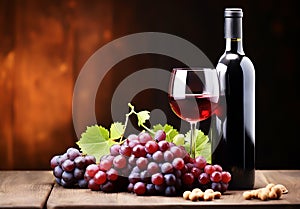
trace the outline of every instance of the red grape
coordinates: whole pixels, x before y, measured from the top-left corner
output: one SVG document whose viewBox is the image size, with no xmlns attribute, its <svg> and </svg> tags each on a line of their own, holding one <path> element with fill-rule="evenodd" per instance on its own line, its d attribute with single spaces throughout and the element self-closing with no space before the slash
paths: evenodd
<svg viewBox="0 0 300 209">
<path fill-rule="evenodd" d="M 146 152 L 145 147 L 142 145 L 139 144 L 135 146 L 132 148 L 132 154 L 136 157 L 145 157 L 147 153 Z"/>
<path fill-rule="evenodd" d="M 199 168 L 199 169 L 203 169 L 206 165 L 206 163 L 207 163 L 205 158 L 203 156 L 199 156 L 195 158 L 195 163 L 194 161 L 195 166 Z"/>
<path fill-rule="evenodd" d="M 110 169 L 106 172 L 107 176 L 107 179 L 111 181 L 114 181 L 118 179 L 118 171 L 116 169 L 112 168 Z"/>
<path fill-rule="evenodd" d="M 184 162 L 182 158 L 175 158 L 172 163 L 173 167 L 177 170 L 179 170 L 183 169 L 184 165 L 185 166 Z"/>
<path fill-rule="evenodd" d="M 130 156 L 132 151 L 131 147 L 130 147 L 127 145 L 122 144 L 124 145 L 120 146 L 119 150 L 119 154 L 129 157 Z"/>
<path fill-rule="evenodd" d="M 198 178 L 199 183 L 203 185 L 205 185 L 209 183 L 210 182 L 210 178 L 208 174 L 206 173 L 201 173 Z"/>
<path fill-rule="evenodd" d="M 106 180 L 106 173 L 100 170 L 95 174 L 94 179 L 95 183 L 100 185 L 104 183 Z"/>
<path fill-rule="evenodd" d="M 199 168 L 195 167 L 193 167 L 190 172 L 194 175 L 195 178 L 198 178 L 201 173 L 201 170 Z"/>
<path fill-rule="evenodd" d="M 224 183 L 228 183 L 231 179 L 231 174 L 229 172 L 225 171 L 224 171 L 220 174 L 222 174 L 222 182 Z"/>
<path fill-rule="evenodd" d="M 154 173 L 151 177 L 151 182 L 155 185 L 160 185 L 164 183 L 164 178 L 162 174 L 160 173 L 156 173 L 155 175 Z"/>
<path fill-rule="evenodd" d="M 139 182 L 135 183 L 135 184 L 133 188 L 134 193 L 136 193 L 138 195 L 144 195 L 146 191 L 146 185 L 142 182 Z"/>
<path fill-rule="evenodd" d="M 105 160 L 101 160 L 99 166 L 100 170 L 105 171 L 109 170 L 111 167 L 113 163 L 114 162 L 107 160 L 109 159 L 103 159 Z"/>
<path fill-rule="evenodd" d="M 170 147 L 169 143 L 168 142 L 163 140 L 164 141 L 159 141 L 158 143 L 159 149 L 163 152 L 169 149 Z"/>
<path fill-rule="evenodd" d="M 192 173 L 185 173 L 183 176 L 182 181 L 183 179 L 183 184 L 188 185 L 192 185 L 194 181 L 194 177 Z"/>
<path fill-rule="evenodd" d="M 215 171 L 211 174 L 210 178 L 212 182 L 220 182 L 222 180 L 222 176 L 221 172 L 217 171 Z"/>
<path fill-rule="evenodd" d="M 148 153 L 152 154 L 155 153 L 158 149 L 159 148 L 157 143 L 154 141 L 148 141 L 145 145 L 145 149 Z"/>
<path fill-rule="evenodd" d="M 206 165 L 204 168 L 204 172 L 210 175 L 216 170 L 214 166 L 210 165 Z"/>
<path fill-rule="evenodd" d="M 89 165 L 87 168 L 86 166 L 86 171 L 85 171 L 92 179 L 95 175 L 99 170 L 99 169 L 98 165 L 94 164 Z"/>
<path fill-rule="evenodd" d="M 166 133 L 162 130 L 158 130 L 155 134 L 154 139 L 156 140 L 154 141 L 160 142 L 158 141 L 162 141 L 166 139 Z"/>
<path fill-rule="evenodd" d="M 216 165 L 212 165 L 215 167 L 216 171 L 222 172 L 223 170 L 221 166 L 217 164 L 214 164 Z"/>
</svg>

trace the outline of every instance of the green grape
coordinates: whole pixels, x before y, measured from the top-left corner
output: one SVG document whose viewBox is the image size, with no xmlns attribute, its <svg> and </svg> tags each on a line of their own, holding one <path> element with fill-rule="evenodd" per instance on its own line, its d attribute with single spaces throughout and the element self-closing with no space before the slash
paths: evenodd
<svg viewBox="0 0 300 209">
<path fill-rule="evenodd" d="M 185 139 L 184 135 L 183 134 L 180 134 L 176 135 L 173 139 L 173 143 L 174 143 L 178 146 L 184 145 Z"/>
</svg>

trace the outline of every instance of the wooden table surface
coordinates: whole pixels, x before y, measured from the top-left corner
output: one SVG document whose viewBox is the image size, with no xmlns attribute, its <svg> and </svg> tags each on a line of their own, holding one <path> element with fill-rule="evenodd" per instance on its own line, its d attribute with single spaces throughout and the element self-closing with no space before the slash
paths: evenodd
<svg viewBox="0 0 300 209">
<path fill-rule="evenodd" d="M 46 205 L 46 201 L 48 198 L 53 187 L 54 179 L 52 172 L 48 171 L 0 171 L 0 208 L 12 208 L 16 207 L 21 208 L 42 208 Z"/>
<path fill-rule="evenodd" d="M 174 209 L 193 208 L 246 208 L 300 208 L 300 170 L 257 170 L 255 187 L 263 187 L 269 183 L 280 183 L 285 185 L 288 189 L 289 193 L 284 195 L 278 200 L 270 200 L 266 201 L 254 200 L 244 200 L 242 196 L 243 191 L 228 191 L 218 200 L 203 202 L 205 201 L 191 202 L 179 197 L 145 196 L 138 196 L 128 193 L 115 193 L 109 194 L 101 192 L 97 192 L 86 189 L 66 189 L 54 184 L 54 178 L 51 171 L 0 171 L 0 208 L 11 208 L 15 207 L 22 208 L 47 208 L 51 209 L 66 208 L 132 208 L 170 208 Z"/>
</svg>

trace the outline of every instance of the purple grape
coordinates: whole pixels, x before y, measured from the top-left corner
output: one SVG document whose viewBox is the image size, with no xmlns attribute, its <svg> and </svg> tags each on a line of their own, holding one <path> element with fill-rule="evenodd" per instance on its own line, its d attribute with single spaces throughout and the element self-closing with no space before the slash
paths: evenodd
<svg viewBox="0 0 300 209">
<path fill-rule="evenodd" d="M 148 170 L 149 175 L 152 175 L 158 172 L 159 172 L 160 169 L 157 163 L 155 162 L 150 162 L 147 167 L 147 172 Z"/>
<path fill-rule="evenodd" d="M 136 161 L 136 164 L 140 170 L 142 170 L 146 169 L 148 165 L 148 161 L 147 158 L 143 157 L 139 157 Z"/>
<path fill-rule="evenodd" d="M 78 179 L 78 186 L 81 188 L 87 188 L 88 184 L 88 181 L 84 179 L 80 179 L 79 181 Z"/>
<path fill-rule="evenodd" d="M 62 165 L 62 169 L 65 171 L 70 172 L 74 170 L 75 166 L 75 165 L 74 161 L 73 161 L 69 159 L 68 159 L 64 161 Z"/>
<path fill-rule="evenodd" d="M 211 186 L 211 190 L 212 189 L 215 191 L 220 191 L 221 193 L 222 189 L 221 184 L 220 183 L 212 182 Z"/>
<path fill-rule="evenodd" d="M 76 167 L 80 169 L 84 168 L 86 164 L 86 160 L 85 157 L 81 156 L 79 156 L 75 158 L 74 161 Z"/>
<path fill-rule="evenodd" d="M 120 145 L 119 144 L 115 144 L 111 146 L 110 149 L 110 153 L 112 156 L 116 156 L 120 154 L 119 153 Z"/>
<path fill-rule="evenodd" d="M 95 164 L 96 162 L 96 158 L 95 157 L 90 155 L 86 155 L 85 158 L 85 166 L 87 166 L 91 164 Z"/>
<path fill-rule="evenodd" d="M 174 158 L 174 154 L 170 151 L 168 150 L 164 152 L 164 160 L 167 162 L 172 162 Z"/>
<path fill-rule="evenodd" d="M 114 192 L 115 187 L 113 183 L 111 181 L 107 181 L 107 182 L 101 185 L 100 188 L 103 192 L 109 193 Z"/>
<path fill-rule="evenodd" d="M 140 173 L 131 173 L 128 177 L 129 182 L 133 184 L 137 183 L 137 182 L 141 181 L 141 178 Z"/>
<path fill-rule="evenodd" d="M 86 170 L 82 169 L 76 167 L 73 172 L 74 176 L 75 179 L 79 180 L 84 179 L 84 175 L 85 171 Z"/>
<path fill-rule="evenodd" d="M 65 171 L 62 173 L 62 179 L 66 182 L 73 182 L 74 178 L 74 177 L 73 173 Z"/>
<path fill-rule="evenodd" d="M 167 162 L 166 162 L 162 164 L 161 167 L 161 171 L 163 174 L 172 173 L 173 171 L 173 167 L 171 163 Z"/>
<path fill-rule="evenodd" d="M 164 156 L 162 152 L 160 151 L 155 151 L 157 152 L 153 153 L 152 157 L 155 162 L 160 163 L 164 161 Z"/>
<path fill-rule="evenodd" d="M 155 186 L 154 184 L 147 184 L 146 187 L 146 194 L 149 195 L 156 195 L 156 191 Z"/>
<path fill-rule="evenodd" d="M 61 178 L 62 177 L 62 173 L 64 172 L 60 166 L 56 166 L 53 171 L 54 176 L 57 178 Z"/>
<path fill-rule="evenodd" d="M 79 150 L 75 148 L 69 148 L 67 151 L 67 153 L 68 159 L 72 160 L 72 161 L 79 156 L 81 156 L 81 154 Z"/>
<path fill-rule="evenodd" d="M 50 165 L 53 170 L 56 166 L 58 166 L 59 165 L 58 160 L 60 156 L 57 155 L 57 156 L 52 157 L 51 162 L 50 160 Z"/>
<path fill-rule="evenodd" d="M 176 183 L 176 178 L 174 174 L 165 174 L 164 176 L 164 180 L 167 186 L 174 186 Z"/>
<path fill-rule="evenodd" d="M 165 195 L 168 196 L 176 196 L 177 195 L 175 186 L 167 186 L 165 190 Z"/>
<path fill-rule="evenodd" d="M 145 145 L 148 141 L 152 141 L 153 140 L 149 133 L 145 132 L 141 132 L 138 137 L 139 141 L 142 145 Z"/>
</svg>

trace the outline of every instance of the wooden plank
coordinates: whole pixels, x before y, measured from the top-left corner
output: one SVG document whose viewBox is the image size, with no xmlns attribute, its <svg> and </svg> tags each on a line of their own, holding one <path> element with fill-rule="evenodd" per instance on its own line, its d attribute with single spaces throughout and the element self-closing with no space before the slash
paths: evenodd
<svg viewBox="0 0 300 209">
<path fill-rule="evenodd" d="M 0 208 L 11 208 L 15 207 L 22 208 L 43 208 L 50 193 L 54 182 L 54 177 L 50 171 L 0 171 Z"/>
<path fill-rule="evenodd" d="M 184 208 L 198 208 L 202 206 L 206 208 L 233 208 L 231 207 L 240 208 L 246 207 L 261 208 L 281 208 L 285 206 L 289 206 L 289 208 L 298 208 L 300 205 L 299 195 L 300 187 L 300 171 L 262 171 L 258 170 L 256 173 L 256 182 L 255 186 L 256 188 L 265 186 L 270 180 L 275 183 L 279 182 L 286 185 L 289 189 L 289 193 L 282 196 L 281 200 L 270 200 L 266 201 L 254 200 L 244 200 L 242 196 L 243 191 L 228 191 L 218 200 L 210 201 L 206 202 L 202 201 L 195 202 L 187 201 L 180 197 L 145 196 L 138 196 L 128 193 L 113 193 L 111 194 L 100 192 L 91 191 L 86 189 L 65 189 L 57 185 L 53 189 L 47 203 L 47 208 L 51 209 L 60 208 L 126 208 L 175 208 L 179 209 Z"/>
</svg>

